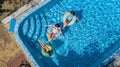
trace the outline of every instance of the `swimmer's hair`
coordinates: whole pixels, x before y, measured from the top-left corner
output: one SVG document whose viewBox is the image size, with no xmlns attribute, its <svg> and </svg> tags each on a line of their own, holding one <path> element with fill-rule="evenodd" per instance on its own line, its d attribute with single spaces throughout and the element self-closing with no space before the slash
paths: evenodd
<svg viewBox="0 0 120 67">
<path fill-rule="evenodd" d="M 61 27 L 60 26 L 58 23 L 54 25 L 57 27 Z"/>
<path fill-rule="evenodd" d="M 52 51 L 50 51 L 46 52 L 49 54 L 50 57 L 52 55 Z"/>
<path fill-rule="evenodd" d="M 73 11 L 69 12 L 73 15 L 75 15 L 75 12 Z"/>
</svg>

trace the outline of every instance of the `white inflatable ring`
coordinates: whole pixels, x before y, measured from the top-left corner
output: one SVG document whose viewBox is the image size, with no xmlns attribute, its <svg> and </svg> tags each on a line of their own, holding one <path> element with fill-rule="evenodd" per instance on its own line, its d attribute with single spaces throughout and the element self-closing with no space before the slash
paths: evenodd
<svg viewBox="0 0 120 67">
<path fill-rule="evenodd" d="M 66 13 L 65 15 L 64 13 L 63 19 L 63 23 L 67 22 L 66 21 L 66 19 L 69 14 L 70 13 Z M 76 19 L 75 16 L 72 20 L 67 26 L 70 26 L 75 23 Z"/>
</svg>

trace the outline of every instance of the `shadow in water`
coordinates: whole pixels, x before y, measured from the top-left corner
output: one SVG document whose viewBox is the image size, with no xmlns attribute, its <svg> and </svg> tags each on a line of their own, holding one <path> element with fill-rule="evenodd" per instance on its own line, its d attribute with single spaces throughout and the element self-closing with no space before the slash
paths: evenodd
<svg viewBox="0 0 120 67">
<path fill-rule="evenodd" d="M 54 39 L 52 43 L 55 48 L 59 48 L 64 42 L 63 41 L 59 39 L 55 39 L 55 41 Z"/>
<path fill-rule="evenodd" d="M 95 54 L 94 52 L 92 56 L 88 54 L 82 55 L 80 55 L 74 51 L 69 51 L 68 55 L 66 56 L 59 56 L 60 62 L 64 62 L 64 64 L 61 64 L 61 67 L 93 67 L 91 66 L 95 63 L 93 62 L 96 62 L 96 59 L 93 58 L 96 56 L 96 52 Z M 98 53 L 97 55 L 99 55 Z M 94 55 L 95 55 L 95 56 L 94 57 Z M 70 63 L 70 64 L 69 65 L 69 63 Z"/>
<path fill-rule="evenodd" d="M 83 14 L 82 16 L 83 10 L 79 10 L 81 11 L 75 11 L 74 10 L 75 14 L 79 20 L 81 20 L 83 16 Z"/>
<path fill-rule="evenodd" d="M 63 33 L 64 34 L 69 30 L 70 26 L 66 26 L 68 27 L 64 28 Z"/>
</svg>

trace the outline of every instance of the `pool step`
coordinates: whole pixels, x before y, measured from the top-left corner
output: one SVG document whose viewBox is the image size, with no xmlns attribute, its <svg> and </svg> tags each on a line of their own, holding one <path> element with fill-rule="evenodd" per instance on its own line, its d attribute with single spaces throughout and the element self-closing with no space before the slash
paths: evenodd
<svg viewBox="0 0 120 67">
<path fill-rule="evenodd" d="M 30 22 L 29 28 L 30 27 L 27 36 L 35 41 L 37 41 L 38 38 L 43 38 L 44 39 L 43 37 L 46 36 L 46 27 L 44 26 L 47 23 L 47 21 L 48 20 L 47 17 L 44 14 L 40 14 L 40 15 L 39 14 L 34 15 L 35 16 L 30 18 L 30 21 L 29 22 Z M 46 39 L 46 38 L 45 39 Z"/>
<path fill-rule="evenodd" d="M 22 30 L 23 28 L 23 32 L 24 36 L 26 36 L 29 30 L 29 28 L 30 24 L 29 19 L 27 19 L 25 20 Z"/>
<path fill-rule="evenodd" d="M 23 29 L 30 29 L 28 30 L 30 31 L 26 31 L 24 30 L 24 35 L 26 35 L 30 38 L 36 41 L 38 38 L 44 38 L 42 37 L 46 36 L 46 28 L 48 28 L 44 26 L 45 24 L 53 22 L 51 23 L 55 24 L 56 22 L 59 23 L 61 22 L 61 18 L 54 18 L 57 16 L 58 17 L 62 17 L 61 13 L 60 15 L 59 12 L 59 11 L 63 10 L 61 9 L 57 8 L 62 6 L 63 8 L 64 4 L 60 3 L 56 5 L 48 11 L 48 9 L 46 13 L 46 10 L 44 13 L 38 14 L 33 15 L 30 19 L 31 20 L 26 20 L 25 23 L 26 25 L 27 26 L 28 23 L 30 23 L 28 26 L 28 27 L 25 27 L 25 25 Z M 55 11 L 53 11 L 54 8 Z M 55 19 L 52 19 L 53 18 Z"/>
<path fill-rule="evenodd" d="M 46 28 L 48 27 L 43 26 L 47 24 L 47 18 L 45 14 L 40 14 L 41 20 L 41 28 L 40 26 L 41 30 L 40 34 L 42 34 L 38 37 L 43 39 L 41 40 L 45 42 L 46 40 L 45 35 L 46 37 Z"/>
<path fill-rule="evenodd" d="M 33 17 L 31 17 L 29 23 L 30 21 L 30 29 L 27 35 L 29 38 L 32 38 L 33 33 L 34 35 L 35 27 L 35 22 Z"/>
<path fill-rule="evenodd" d="M 34 25 L 36 25 L 35 34 L 34 32 L 33 39 L 36 41 L 37 40 L 39 35 L 40 35 L 41 30 L 40 26 L 41 28 L 40 16 L 36 14 L 35 16 L 35 20 L 36 24 Z"/>
</svg>

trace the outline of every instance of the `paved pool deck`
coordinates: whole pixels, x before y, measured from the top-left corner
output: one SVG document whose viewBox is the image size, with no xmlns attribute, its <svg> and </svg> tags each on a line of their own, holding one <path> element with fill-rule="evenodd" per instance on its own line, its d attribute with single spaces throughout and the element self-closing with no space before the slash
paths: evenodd
<svg viewBox="0 0 120 67">
<path fill-rule="evenodd" d="M 31 62 L 29 62 L 29 60 L 26 56 L 21 48 L 18 44 L 14 36 L 14 33 L 8 32 L 8 30 L 10 23 L 4 24 L 0 23 L 0 66 L 5 67 L 11 67 L 12 64 L 10 66 L 10 63 L 15 63 L 13 62 L 18 63 L 18 64 L 14 65 L 14 67 L 19 64 L 20 62 L 20 61 L 25 60 L 27 60 L 31 65 L 33 67 Z M 29 8 L 28 10 L 24 11 L 25 12 L 16 17 L 17 20 L 26 12 L 30 10 L 32 8 L 34 7 Z M 18 61 L 14 59 L 16 58 L 20 58 L 21 55 L 21 59 L 22 60 Z"/>
</svg>

